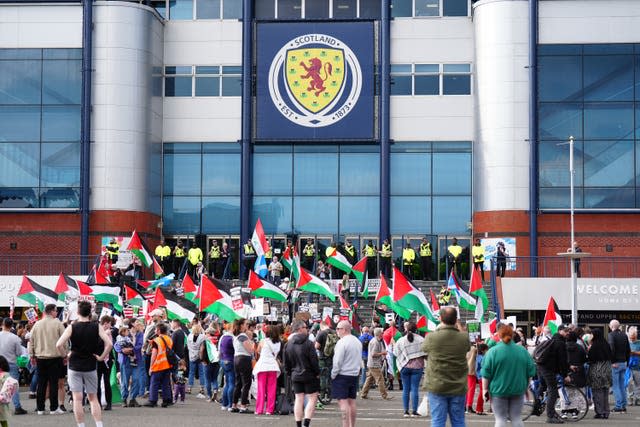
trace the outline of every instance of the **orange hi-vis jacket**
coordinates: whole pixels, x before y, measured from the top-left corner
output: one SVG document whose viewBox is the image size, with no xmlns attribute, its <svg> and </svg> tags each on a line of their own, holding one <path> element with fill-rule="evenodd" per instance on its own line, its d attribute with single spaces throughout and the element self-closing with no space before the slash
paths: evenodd
<svg viewBox="0 0 640 427">
<path fill-rule="evenodd" d="M 162 335 L 157 337 L 153 340 L 157 346 L 157 354 L 153 364 L 150 368 L 150 372 L 157 372 L 166 370 L 171 368 L 167 358 L 167 354 L 166 350 L 167 346 L 172 347 L 173 343 L 170 337 L 166 335 Z"/>
</svg>

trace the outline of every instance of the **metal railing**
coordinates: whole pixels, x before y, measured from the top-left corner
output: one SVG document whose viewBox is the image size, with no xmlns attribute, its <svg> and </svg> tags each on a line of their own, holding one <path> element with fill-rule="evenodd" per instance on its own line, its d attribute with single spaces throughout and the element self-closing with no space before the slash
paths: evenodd
<svg viewBox="0 0 640 427">
<path fill-rule="evenodd" d="M 86 271 L 90 271 L 98 258 L 98 255 L 82 256 L 74 254 L 66 255 L 4 255 L 0 257 L 0 276 L 9 275 L 57 275 L 62 272 L 69 275 L 81 275 L 84 267 Z"/>
<path fill-rule="evenodd" d="M 558 256 L 551 256 L 529 257 L 507 257 L 505 277 L 571 277 L 571 260 Z M 578 277 L 587 278 L 629 278 L 640 277 L 640 257 L 614 257 L 590 256 L 579 261 Z M 491 263 L 492 274 L 497 270 L 496 258 L 492 258 Z"/>
</svg>

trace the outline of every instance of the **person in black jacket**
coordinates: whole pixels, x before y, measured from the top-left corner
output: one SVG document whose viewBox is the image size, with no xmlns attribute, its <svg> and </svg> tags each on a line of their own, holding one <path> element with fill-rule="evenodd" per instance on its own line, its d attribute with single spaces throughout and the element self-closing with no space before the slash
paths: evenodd
<svg viewBox="0 0 640 427">
<path fill-rule="evenodd" d="M 615 406 L 612 412 L 626 413 L 627 397 L 625 383 L 625 375 L 628 362 L 630 358 L 630 346 L 628 338 L 620 329 L 620 323 L 615 319 L 610 321 L 609 327 L 611 331 L 608 335 L 608 342 L 610 346 L 612 354 L 613 393 L 615 398 Z"/>
<path fill-rule="evenodd" d="M 588 383 L 592 391 L 595 415 L 594 418 L 601 419 L 608 419 L 610 411 L 609 408 L 609 389 L 612 383 L 612 376 L 611 361 L 612 357 L 611 350 L 604 337 L 601 329 L 594 329 L 590 347 L 588 351 L 589 368 L 588 375 Z"/>
<path fill-rule="evenodd" d="M 289 339 L 285 348 L 284 362 L 286 375 L 290 378 L 295 395 L 294 412 L 297 427 L 303 426 L 308 427 L 313 416 L 320 387 L 320 383 L 319 379 L 320 373 L 319 361 L 313 343 L 309 340 L 306 323 L 301 320 L 297 319 L 292 322 L 291 328 L 292 334 Z M 308 400 L 305 408 L 304 403 L 305 395 Z"/>
<path fill-rule="evenodd" d="M 556 334 L 551 338 L 553 342 L 548 355 L 543 363 L 537 365 L 539 377 L 542 379 L 547 389 L 548 399 L 546 403 L 547 423 L 558 424 L 565 422 L 557 416 L 555 410 L 555 405 L 559 397 L 557 385 L 557 375 L 561 375 L 564 379 L 569 371 L 569 366 L 567 358 L 567 352 L 565 340 L 567 333 L 565 325 L 560 325 Z"/>
</svg>

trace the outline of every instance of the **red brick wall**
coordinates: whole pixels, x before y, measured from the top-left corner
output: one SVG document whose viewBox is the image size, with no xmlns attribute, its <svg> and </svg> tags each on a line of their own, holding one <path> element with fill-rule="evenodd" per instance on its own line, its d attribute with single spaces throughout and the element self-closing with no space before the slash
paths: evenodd
<svg viewBox="0 0 640 427">
<path fill-rule="evenodd" d="M 482 238 L 485 237 L 516 237 L 516 250 L 518 256 L 527 256 L 530 254 L 529 245 L 529 217 L 527 211 L 489 211 L 487 212 L 475 212 L 473 217 L 474 237 Z"/>
</svg>

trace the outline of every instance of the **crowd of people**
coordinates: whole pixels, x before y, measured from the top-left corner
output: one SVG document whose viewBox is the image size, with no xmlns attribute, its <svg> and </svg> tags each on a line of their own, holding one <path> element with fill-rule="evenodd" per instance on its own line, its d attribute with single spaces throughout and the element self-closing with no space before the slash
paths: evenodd
<svg viewBox="0 0 640 427">
<path fill-rule="evenodd" d="M 372 399 L 370 392 L 375 383 L 382 400 L 393 400 L 389 390 L 396 384 L 402 391 L 403 417 L 431 416 L 432 427 L 444 426 L 448 418 L 452 427 L 464 426 L 467 415 L 494 413 L 496 426 L 520 425 L 524 401 L 531 400 L 530 380 L 535 377 L 547 389 L 546 422 L 561 423 L 574 415 L 571 410 L 557 412 L 558 380 L 585 390 L 597 419 L 607 419 L 611 413 L 625 413 L 628 405 L 640 403 L 640 344 L 635 326 L 623 332 L 619 322 L 612 319 L 606 340 L 600 328 L 591 330 L 561 324 L 553 335 L 549 326 L 539 327 L 531 338 L 512 325 L 498 323 L 495 334 L 483 341 L 472 342 L 454 307 L 442 307 L 437 330 L 423 335 L 412 322 L 379 324 L 363 327 L 358 333 L 345 317 L 335 325 L 327 320 L 316 323 L 300 312 L 291 323 L 258 323 L 243 318 L 230 323 L 199 317 L 186 326 L 177 320 L 167 321 L 165 310 L 156 307 L 146 319 L 123 319 L 118 324 L 110 315 L 97 319 L 91 302 L 78 301 L 78 320 L 64 324 L 58 317 L 57 306 L 47 305 L 41 318 L 29 330 L 7 318 L 0 333 L 0 421 L 7 425 L 10 400 L 16 415 L 27 414 L 12 386 L 18 378 L 17 359 L 26 352 L 34 369 L 32 393 L 36 401 L 36 415 L 63 414 L 68 396 L 79 427 L 85 426 L 83 405 L 88 404 L 97 427 L 102 427 L 102 412 L 113 410 L 110 370 L 116 368 L 122 407 L 169 407 L 192 398 L 207 400 L 226 412 L 266 416 L 291 412 L 297 426 L 310 426 L 316 410 L 325 408 L 317 397 L 329 388 L 342 414 L 342 426 L 355 426 L 357 414 L 356 399 Z M 614 407 L 609 407 L 609 389 L 613 389 Z"/>
</svg>

